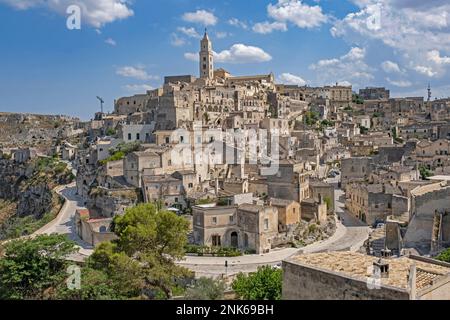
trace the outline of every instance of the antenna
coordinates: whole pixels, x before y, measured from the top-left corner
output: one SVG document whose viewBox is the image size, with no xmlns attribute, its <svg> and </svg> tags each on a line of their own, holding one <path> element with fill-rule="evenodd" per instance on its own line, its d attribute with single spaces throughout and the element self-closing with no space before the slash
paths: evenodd
<svg viewBox="0 0 450 320">
<path fill-rule="evenodd" d="M 101 97 L 97 96 L 97 98 L 100 102 L 101 106 L 101 112 L 103 115 L 103 107 L 104 101 Z"/>
</svg>

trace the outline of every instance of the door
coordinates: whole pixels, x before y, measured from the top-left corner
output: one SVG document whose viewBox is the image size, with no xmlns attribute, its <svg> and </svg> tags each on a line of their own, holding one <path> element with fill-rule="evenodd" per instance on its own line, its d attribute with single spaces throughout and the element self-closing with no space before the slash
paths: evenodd
<svg viewBox="0 0 450 320">
<path fill-rule="evenodd" d="M 239 244 L 238 243 L 238 236 L 237 232 L 232 232 L 231 235 L 231 247 L 236 248 L 238 248 Z"/>
</svg>

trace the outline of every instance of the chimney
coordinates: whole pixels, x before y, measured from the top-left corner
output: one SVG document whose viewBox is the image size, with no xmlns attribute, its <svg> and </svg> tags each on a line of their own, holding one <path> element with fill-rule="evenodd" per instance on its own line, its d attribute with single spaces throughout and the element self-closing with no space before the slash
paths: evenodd
<svg viewBox="0 0 450 320">
<path fill-rule="evenodd" d="M 375 274 L 380 276 L 380 278 L 389 278 L 389 263 L 386 262 L 381 259 L 377 260 L 379 261 L 374 262 L 373 266 L 374 268 L 374 272 Z"/>
<path fill-rule="evenodd" d="M 408 276 L 408 286 L 410 294 L 410 300 L 416 300 L 417 298 L 417 290 L 416 286 L 417 272 L 416 265 L 414 264 L 410 266 L 410 268 Z"/>
<path fill-rule="evenodd" d="M 217 177 L 215 180 L 215 191 L 217 197 L 219 194 L 219 180 Z"/>
<path fill-rule="evenodd" d="M 392 250 L 385 248 L 387 249 L 382 249 L 381 252 L 381 256 L 386 259 L 392 258 L 393 257 L 393 253 Z"/>
</svg>

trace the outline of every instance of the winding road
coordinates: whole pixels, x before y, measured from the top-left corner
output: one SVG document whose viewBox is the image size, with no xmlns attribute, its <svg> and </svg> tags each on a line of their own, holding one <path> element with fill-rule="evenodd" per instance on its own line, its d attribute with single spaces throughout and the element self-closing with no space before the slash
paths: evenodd
<svg viewBox="0 0 450 320">
<path fill-rule="evenodd" d="M 341 219 L 336 219 L 337 227 L 335 234 L 330 238 L 299 249 L 293 248 L 288 248 L 270 251 L 270 253 L 258 255 L 249 255 L 233 258 L 209 257 L 188 256 L 176 263 L 195 272 L 197 276 L 215 277 L 230 276 L 242 272 L 247 273 L 256 271 L 258 267 L 265 265 L 270 265 L 277 266 L 284 260 L 294 255 L 307 253 L 311 253 L 329 251 L 358 251 L 367 239 L 369 235 L 370 228 L 348 213 L 345 209 L 345 194 L 338 186 L 338 179 L 328 179 L 327 181 L 335 186 L 335 200 L 336 216 Z M 45 234 L 58 234 L 67 235 L 69 239 L 73 240 L 79 248 L 79 252 L 69 258 L 75 261 L 83 261 L 93 253 L 93 247 L 86 243 L 78 237 L 74 224 L 74 217 L 77 209 L 85 209 L 83 199 L 76 194 L 75 182 L 69 185 L 58 187 L 55 191 L 66 199 L 65 204 L 56 218 L 51 222 L 33 234 L 34 236 Z M 229 267 L 224 267 L 227 261 Z"/>
<path fill-rule="evenodd" d="M 248 273 L 257 271 L 258 267 L 266 265 L 279 266 L 282 261 L 290 257 L 298 254 L 322 252 L 327 251 L 357 251 L 363 246 L 364 242 L 368 239 L 370 228 L 348 213 L 345 209 L 345 195 L 343 191 L 337 188 L 337 179 L 330 179 L 327 181 L 335 186 L 335 203 L 336 213 L 340 220 L 337 219 L 337 229 L 334 235 L 326 240 L 312 244 L 301 249 L 291 248 L 275 250 L 267 254 L 257 255 L 249 255 L 233 258 L 209 257 L 188 256 L 183 260 L 177 263 L 195 272 L 197 277 L 203 276 L 217 278 L 215 277 L 231 276 L 241 272 Z M 228 262 L 228 267 L 224 267 L 226 262 Z"/>
<path fill-rule="evenodd" d="M 76 232 L 74 221 L 75 214 L 78 209 L 86 209 L 83 205 L 83 201 L 76 193 L 76 189 L 75 182 L 69 185 L 60 187 L 54 190 L 63 197 L 64 197 L 65 201 L 64 205 L 55 219 L 34 233 L 34 236 L 46 234 L 55 234 L 66 235 L 71 240 L 75 242 L 79 249 L 79 253 L 70 257 L 76 260 L 83 260 L 93 253 L 93 247 L 80 239 Z"/>
</svg>

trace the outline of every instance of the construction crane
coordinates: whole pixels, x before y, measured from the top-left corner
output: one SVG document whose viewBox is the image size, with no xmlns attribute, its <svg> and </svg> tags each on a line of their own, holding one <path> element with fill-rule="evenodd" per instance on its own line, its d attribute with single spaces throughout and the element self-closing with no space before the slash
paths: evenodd
<svg viewBox="0 0 450 320">
<path fill-rule="evenodd" d="M 101 97 L 97 96 L 97 98 L 100 102 L 101 106 L 101 113 L 103 116 L 103 107 L 104 101 Z"/>
</svg>

